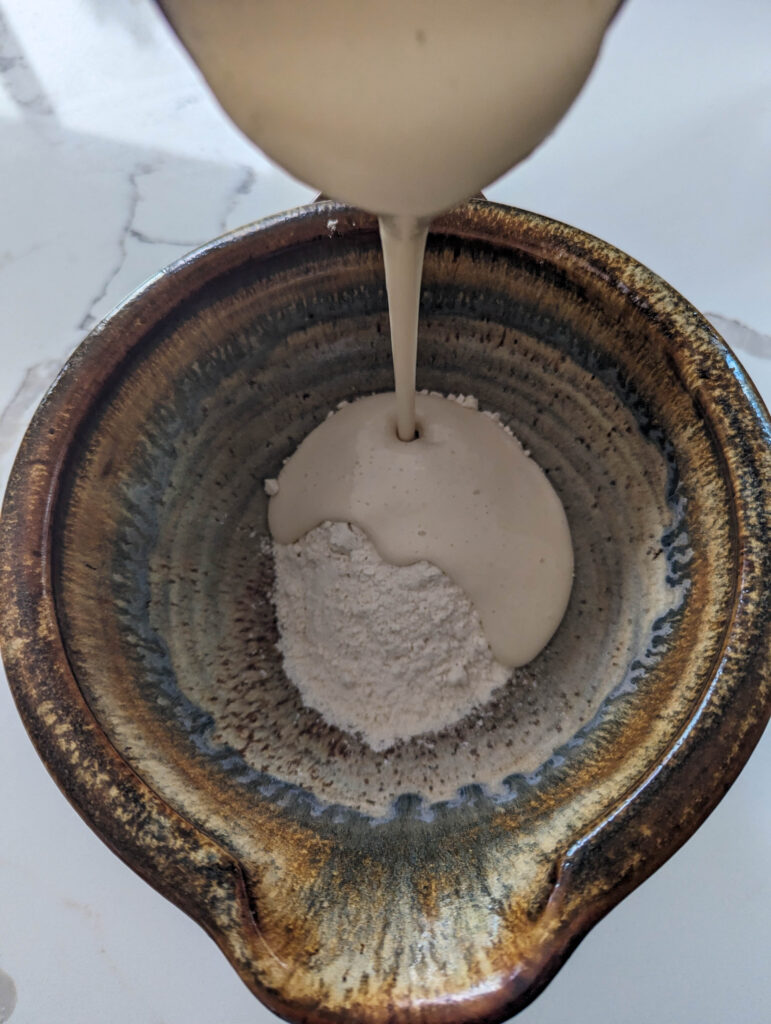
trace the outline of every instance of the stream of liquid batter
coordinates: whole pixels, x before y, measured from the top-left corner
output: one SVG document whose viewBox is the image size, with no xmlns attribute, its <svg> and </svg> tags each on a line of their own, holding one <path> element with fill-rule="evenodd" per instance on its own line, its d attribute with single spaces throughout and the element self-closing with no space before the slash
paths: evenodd
<svg viewBox="0 0 771 1024">
<path fill-rule="evenodd" d="M 423 262 L 428 230 L 428 220 L 405 216 L 380 216 L 379 223 L 389 305 L 389 315 L 396 402 L 396 430 L 400 441 L 410 442 L 415 439 L 416 431 L 415 407 L 419 309 Z"/>
<path fill-rule="evenodd" d="M 590 71 L 618 0 L 324 0 L 162 0 L 161 5 L 232 120 L 262 149 L 302 180 L 379 216 L 389 307 L 396 394 L 360 400 L 316 428 L 285 466 L 269 510 L 270 529 L 278 542 L 292 542 L 328 518 L 361 526 L 385 559 L 399 565 L 426 558 L 447 572 L 475 604 L 495 656 L 508 666 L 526 663 L 546 644 L 562 618 L 571 588 L 574 556 L 562 504 L 544 474 L 501 427 L 483 414 L 436 397 L 415 396 L 420 286 L 426 237 L 431 216 L 458 204 L 512 167 L 546 137 L 574 99 Z"/>
</svg>

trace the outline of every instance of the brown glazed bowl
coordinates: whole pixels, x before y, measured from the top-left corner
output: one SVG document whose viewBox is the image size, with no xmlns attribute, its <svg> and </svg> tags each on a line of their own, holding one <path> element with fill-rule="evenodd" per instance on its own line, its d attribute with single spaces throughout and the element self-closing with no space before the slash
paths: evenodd
<svg viewBox="0 0 771 1024">
<path fill-rule="evenodd" d="M 392 386 L 383 270 L 375 220 L 331 202 L 301 209 L 219 239 L 157 276 L 97 327 L 74 355 L 39 409 L 21 447 L 5 500 L 1 533 L 3 657 L 21 715 L 47 767 L 84 819 L 122 859 L 208 931 L 255 994 L 289 1021 L 366 1023 L 503 1021 L 534 998 L 593 925 L 685 842 L 723 796 L 755 745 L 770 712 L 771 426 L 764 406 L 734 357 L 699 314 L 655 275 L 607 244 L 546 218 L 476 201 L 435 222 L 426 253 L 418 375 L 420 387 L 476 395 L 482 408 L 498 410 L 549 474 L 566 507 L 576 550 L 576 582 L 567 615 L 547 650 L 475 712 L 450 728 L 377 753 L 304 707 L 283 674 L 277 651 L 263 481 L 339 400 Z"/>
</svg>

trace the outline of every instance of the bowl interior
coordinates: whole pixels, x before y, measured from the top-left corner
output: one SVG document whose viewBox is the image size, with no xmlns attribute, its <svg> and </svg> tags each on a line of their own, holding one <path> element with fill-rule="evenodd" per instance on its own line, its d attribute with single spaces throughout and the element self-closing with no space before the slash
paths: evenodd
<svg viewBox="0 0 771 1024">
<path fill-rule="evenodd" d="M 103 401 L 72 457 L 58 521 L 57 598 L 69 657 L 90 705 L 116 745 L 143 777 L 156 779 L 172 765 L 191 763 L 207 784 L 236 789 L 245 800 L 277 799 L 298 813 L 339 818 L 348 812 L 386 821 L 403 804 L 422 817 L 458 805 L 470 791 L 475 801 L 516 802 L 536 783 L 561 776 L 589 737 L 604 736 L 603 750 L 620 725 L 646 707 L 646 693 L 682 637 L 692 581 L 692 513 L 671 426 L 678 399 L 694 426 L 691 399 L 663 368 L 662 352 L 641 349 L 607 312 L 539 275 L 535 265 L 514 267 L 491 253 L 482 274 L 478 258 L 470 262 L 473 286 L 458 273 L 460 260 L 441 237 L 428 244 L 417 383 L 426 389 L 476 395 L 482 408 L 498 411 L 548 474 L 565 505 L 576 553 L 575 585 L 565 619 L 549 647 L 489 702 L 453 726 L 376 754 L 359 738 L 334 729 L 302 702 L 282 671 L 271 592 L 272 573 L 263 482 L 339 401 L 392 387 L 386 304 L 377 241 L 372 235 L 295 255 L 288 272 L 271 267 L 261 282 L 227 280 L 135 356 Z M 712 583 L 712 600 L 691 609 L 702 636 L 718 635 L 729 593 Z M 727 508 L 725 485 L 714 464 L 710 486 Z M 730 575 L 730 545 L 725 547 L 725 579 Z M 177 804 L 184 794 L 162 791 Z"/>
<path fill-rule="evenodd" d="M 620 885 L 623 869 L 600 860 L 567 900 L 559 881 L 575 845 L 616 814 L 680 741 L 712 682 L 736 595 L 739 559 L 736 507 L 722 439 L 696 384 L 704 372 L 730 374 L 714 340 L 685 355 L 681 341 L 688 317 L 663 285 L 623 256 L 552 222 L 479 204 L 440 220 L 427 243 L 417 383 L 428 390 L 476 395 L 482 408 L 498 411 L 548 474 L 565 505 L 576 553 L 575 585 L 566 617 L 547 649 L 482 707 L 451 727 L 377 753 L 303 706 L 278 656 L 263 482 L 339 401 L 392 387 L 386 302 L 376 225 L 352 211 L 330 205 L 234 237 L 184 262 L 131 301 L 82 354 L 78 372 L 94 379 L 64 461 L 53 516 L 53 582 L 57 620 L 71 673 L 114 753 L 197 836 L 207 836 L 236 859 L 259 942 L 250 952 L 222 932 L 216 936 L 253 989 L 289 1017 L 389 1019 L 431 1004 L 440 1018 L 499 1017 L 533 996 Z M 154 880 L 152 862 L 154 848 L 124 856 L 167 893 L 172 885 Z M 670 826 L 663 820 L 645 825 L 653 846 Z M 111 351 L 112 369 L 96 381 L 97 360 Z"/>
</svg>

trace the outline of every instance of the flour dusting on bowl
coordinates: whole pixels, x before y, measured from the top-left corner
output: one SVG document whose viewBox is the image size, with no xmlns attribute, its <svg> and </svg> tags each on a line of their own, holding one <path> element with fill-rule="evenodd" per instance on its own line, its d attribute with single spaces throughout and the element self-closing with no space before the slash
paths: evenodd
<svg viewBox="0 0 771 1024">
<path fill-rule="evenodd" d="M 292 545 L 274 544 L 276 583 L 274 592 L 284 669 L 307 705 L 319 710 L 330 724 L 360 735 L 373 750 L 383 750 L 421 733 L 442 729 L 461 719 L 507 681 L 511 671 L 495 660 L 483 633 L 477 612 L 461 589 L 438 568 L 423 560 L 408 566 L 393 566 L 383 560 L 361 529 L 346 523 L 323 523 Z"/>
</svg>

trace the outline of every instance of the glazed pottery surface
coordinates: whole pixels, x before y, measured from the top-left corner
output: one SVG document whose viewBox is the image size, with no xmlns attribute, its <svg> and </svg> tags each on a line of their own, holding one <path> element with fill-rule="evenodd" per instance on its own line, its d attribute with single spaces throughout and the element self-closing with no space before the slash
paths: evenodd
<svg viewBox="0 0 771 1024">
<path fill-rule="evenodd" d="M 306 708 L 282 671 L 271 599 L 272 573 L 263 482 L 338 402 L 392 387 L 383 268 L 375 220 L 343 206 L 324 202 L 234 233 L 183 259 L 131 297 L 81 345 L 38 411 L 17 459 L 2 517 L 3 656 L 21 715 L 50 771 L 87 822 L 130 866 L 207 928 L 251 989 L 276 1012 L 295 1021 L 498 1021 L 533 999 L 593 924 L 680 846 L 721 798 L 748 756 L 769 715 L 771 533 L 771 427 L 763 405 L 732 355 L 696 311 L 652 273 L 608 245 L 557 222 L 479 201 L 439 218 L 428 240 L 421 311 L 418 385 L 429 390 L 476 395 L 481 408 L 498 411 L 548 474 L 565 505 L 576 551 L 575 585 L 566 617 L 548 648 L 484 706 L 451 727 L 377 753 Z"/>
</svg>

